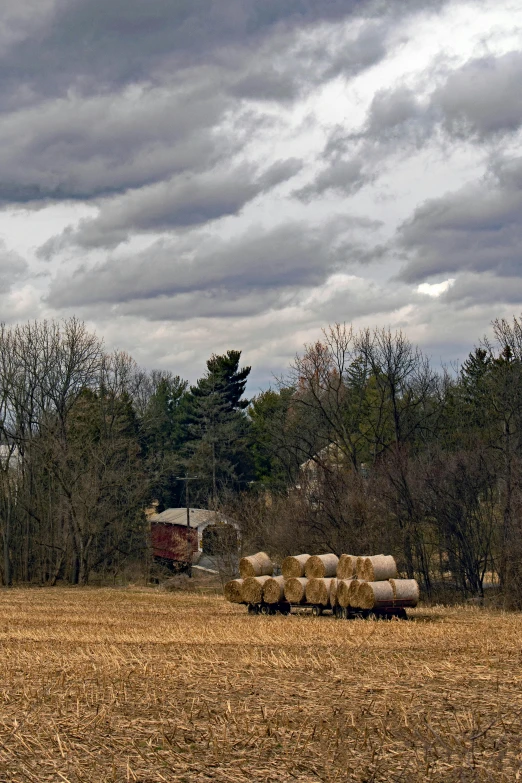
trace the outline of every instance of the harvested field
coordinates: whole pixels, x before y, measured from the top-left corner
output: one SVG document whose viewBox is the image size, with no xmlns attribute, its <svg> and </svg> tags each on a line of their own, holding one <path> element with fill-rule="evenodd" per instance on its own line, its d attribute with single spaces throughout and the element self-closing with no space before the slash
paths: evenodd
<svg viewBox="0 0 522 783">
<path fill-rule="evenodd" d="M 223 597 L 141 589 L 56 589 L 1 591 L 0 596 L 0 782 L 5 783 L 96 783 L 221 782 L 382 783 L 516 781 L 522 768 L 520 730 L 522 711 L 522 616 L 469 608 L 411 609 L 409 621 L 338 621 L 331 617 L 293 616 L 249 616 L 243 606 L 226 602 Z"/>
</svg>

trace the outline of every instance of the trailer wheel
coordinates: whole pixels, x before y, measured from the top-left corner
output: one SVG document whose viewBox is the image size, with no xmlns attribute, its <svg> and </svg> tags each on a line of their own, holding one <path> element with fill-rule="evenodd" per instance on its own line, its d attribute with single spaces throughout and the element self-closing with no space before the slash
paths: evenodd
<svg viewBox="0 0 522 783">
<path fill-rule="evenodd" d="M 312 615 L 315 617 L 322 615 L 323 611 L 323 607 L 320 605 L 314 605 L 312 608 Z"/>
<path fill-rule="evenodd" d="M 259 610 L 260 614 L 264 615 L 268 615 L 270 613 L 270 609 L 269 605 L 265 604 L 261 604 Z"/>
<path fill-rule="evenodd" d="M 283 603 L 279 605 L 279 611 L 281 614 L 286 616 L 291 614 L 291 605 L 288 603 Z"/>
</svg>

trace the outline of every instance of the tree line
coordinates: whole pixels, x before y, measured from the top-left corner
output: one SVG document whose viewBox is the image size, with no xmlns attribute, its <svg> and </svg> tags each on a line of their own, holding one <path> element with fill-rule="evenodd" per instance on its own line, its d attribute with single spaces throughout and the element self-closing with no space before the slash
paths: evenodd
<svg viewBox="0 0 522 783">
<path fill-rule="evenodd" d="M 219 491 L 237 491 L 250 468 L 247 458 L 241 465 L 247 432 L 246 401 L 241 399 L 250 369 L 238 370 L 239 351 L 209 359 L 206 375 L 192 387 L 172 373 L 141 370 L 130 356 L 122 352 L 107 353 L 100 339 L 74 318 L 60 322 L 37 322 L 0 328 L 0 525 L 2 542 L 1 577 L 4 585 L 21 582 L 85 584 L 95 573 L 109 579 L 130 564 L 142 564 L 147 557 L 148 540 L 144 509 L 154 501 L 160 509 L 182 503 L 183 485 L 175 477 L 188 471 L 199 476 L 193 495 L 195 502 L 217 504 Z"/>
<path fill-rule="evenodd" d="M 521 484 L 522 464 L 522 321 L 494 321 L 491 340 L 483 339 L 459 367 L 437 368 L 403 333 L 382 329 L 356 331 L 341 323 L 327 328 L 318 342 L 305 347 L 275 386 L 249 400 L 244 395 L 251 367 L 242 367 L 240 350 L 209 357 L 204 374 L 193 386 L 174 373 L 142 370 L 125 352 L 106 352 L 102 341 L 75 318 L 59 322 L 36 322 L 0 328 L 0 523 L 2 543 L 1 576 L 4 585 L 20 582 L 84 584 L 93 579 L 116 577 L 129 568 L 141 568 L 149 556 L 145 508 L 154 502 L 159 510 L 184 504 L 184 475 L 196 476 L 191 482 L 191 505 L 220 509 L 240 523 L 244 548 L 267 548 L 275 558 L 300 551 L 393 552 L 404 575 L 419 577 L 428 596 L 438 597 L 447 589 L 479 599 L 489 585 L 495 585 L 505 605 L 518 606 L 522 601 Z"/>
<path fill-rule="evenodd" d="M 257 468 L 267 486 L 293 487 L 282 502 L 254 503 L 252 497 L 242 504 L 248 506 L 253 531 L 263 529 L 283 548 L 289 548 L 288 531 L 293 530 L 292 543 L 303 551 L 328 547 L 335 552 L 393 552 L 404 575 L 419 578 L 428 597 L 444 597 L 445 592 L 482 599 L 486 587 L 495 585 L 504 605 L 519 606 L 522 601 L 522 322 L 515 318 L 512 322 L 494 321 L 492 340 L 483 340 L 459 367 L 434 369 L 427 357 L 401 333 L 383 329 L 355 331 L 341 324 L 328 328 L 319 342 L 304 348 L 277 391 L 267 391 L 252 402 L 250 416 L 258 435 L 254 447 Z"/>
</svg>

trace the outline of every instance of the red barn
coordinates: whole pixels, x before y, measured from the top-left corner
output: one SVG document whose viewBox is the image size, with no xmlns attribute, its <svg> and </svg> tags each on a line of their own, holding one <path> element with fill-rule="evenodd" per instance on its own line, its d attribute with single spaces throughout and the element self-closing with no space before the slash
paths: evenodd
<svg viewBox="0 0 522 783">
<path fill-rule="evenodd" d="M 217 512 L 205 509 L 190 509 L 190 527 L 186 525 L 187 512 L 185 508 L 173 508 L 149 516 L 152 551 L 154 557 L 167 565 L 181 567 L 191 562 L 194 553 L 206 551 L 204 544 L 204 533 L 223 526 L 237 530 L 237 524 L 226 520 Z"/>
<path fill-rule="evenodd" d="M 198 551 L 198 538 L 197 529 L 190 528 L 185 525 L 159 521 L 151 521 L 151 537 L 152 553 L 155 558 L 172 564 L 176 563 L 180 565 L 191 563 L 193 554 Z"/>
</svg>

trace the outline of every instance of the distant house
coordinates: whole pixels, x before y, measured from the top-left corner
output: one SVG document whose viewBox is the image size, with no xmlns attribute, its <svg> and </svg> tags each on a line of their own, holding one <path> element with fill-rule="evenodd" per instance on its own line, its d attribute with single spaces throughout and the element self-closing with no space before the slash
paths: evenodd
<svg viewBox="0 0 522 783">
<path fill-rule="evenodd" d="M 296 489 L 306 488 L 313 489 L 317 488 L 320 476 L 326 470 L 337 470 L 339 471 L 348 469 L 347 458 L 338 445 L 334 443 L 330 443 L 311 458 L 299 466 L 299 478 Z"/>
<path fill-rule="evenodd" d="M 296 489 L 308 488 L 309 490 L 313 490 L 317 489 L 321 475 L 326 471 L 347 472 L 353 472 L 353 466 L 347 456 L 338 445 L 334 443 L 330 443 L 311 458 L 306 461 L 299 466 L 299 477 Z M 360 463 L 359 468 L 359 473 L 362 478 L 368 478 L 369 472 L 368 467 L 366 463 Z"/>
</svg>

